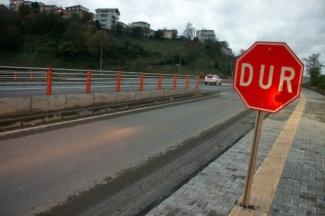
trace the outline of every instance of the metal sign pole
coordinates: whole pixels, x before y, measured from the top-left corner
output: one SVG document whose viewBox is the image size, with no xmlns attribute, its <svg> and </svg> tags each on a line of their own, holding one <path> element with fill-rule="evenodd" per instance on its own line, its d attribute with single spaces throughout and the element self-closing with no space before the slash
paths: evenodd
<svg viewBox="0 0 325 216">
<path fill-rule="evenodd" d="M 254 133 L 253 142 L 251 149 L 251 155 L 249 163 L 248 171 L 246 179 L 246 182 L 244 194 L 241 204 L 241 206 L 248 208 L 249 207 L 249 203 L 251 191 L 252 184 L 253 178 L 255 171 L 256 155 L 257 157 L 258 148 L 261 134 L 264 112 L 262 111 L 258 111 L 255 124 L 255 129 Z"/>
</svg>

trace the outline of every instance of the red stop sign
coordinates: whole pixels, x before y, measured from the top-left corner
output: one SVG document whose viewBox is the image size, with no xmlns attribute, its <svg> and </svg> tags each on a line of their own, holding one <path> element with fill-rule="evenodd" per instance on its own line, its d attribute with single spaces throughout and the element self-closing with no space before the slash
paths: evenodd
<svg viewBox="0 0 325 216">
<path fill-rule="evenodd" d="M 291 102 L 299 96 L 304 66 L 303 64 L 288 46 L 286 43 L 278 42 L 256 42 L 241 56 L 237 59 L 236 64 L 234 83 L 234 88 L 248 107 L 259 110 L 271 112 L 276 112 Z"/>
</svg>

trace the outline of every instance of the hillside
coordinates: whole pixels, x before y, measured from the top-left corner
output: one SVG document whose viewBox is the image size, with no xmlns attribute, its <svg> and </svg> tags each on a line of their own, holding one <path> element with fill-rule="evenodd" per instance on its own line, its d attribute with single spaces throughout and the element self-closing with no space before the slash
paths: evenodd
<svg viewBox="0 0 325 216">
<path fill-rule="evenodd" d="M 216 72 L 224 76 L 229 76 L 234 58 L 233 56 L 227 56 L 221 52 L 222 47 L 228 44 L 217 42 L 202 43 L 196 40 L 178 39 L 163 39 L 158 36 L 150 37 L 145 36 L 138 28 L 135 33 L 134 29 L 123 29 L 117 28 L 110 31 L 103 30 L 99 28 L 97 23 L 93 21 L 91 17 L 85 17 L 81 18 L 76 16 L 66 19 L 54 14 L 46 14 L 38 12 L 37 9 L 29 8 L 21 8 L 19 12 L 10 12 L 5 7 L 0 7 L 0 65 L 30 66 L 39 67 L 46 67 L 50 65 L 54 67 L 79 68 L 88 68 L 99 69 L 100 61 L 100 48 L 103 47 L 103 69 L 112 70 L 118 69 L 130 71 L 158 72 L 167 73 L 174 73 L 179 71 L 179 62 L 181 57 L 181 73 L 197 74 L 212 73 Z"/>
</svg>

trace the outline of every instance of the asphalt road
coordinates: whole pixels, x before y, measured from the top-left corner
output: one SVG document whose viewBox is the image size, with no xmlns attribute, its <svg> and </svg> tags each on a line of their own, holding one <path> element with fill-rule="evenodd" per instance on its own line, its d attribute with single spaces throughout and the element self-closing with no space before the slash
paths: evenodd
<svg viewBox="0 0 325 216">
<path fill-rule="evenodd" d="M 30 215 L 43 211 L 66 200 L 68 196 L 75 195 L 92 187 L 96 184 L 103 182 L 108 178 L 112 178 L 118 173 L 174 146 L 205 128 L 222 122 L 246 108 L 230 86 L 205 86 L 204 89 L 213 91 L 217 88 L 221 90 L 220 97 L 211 99 L 128 115 L 111 119 L 98 121 L 62 129 L 58 129 L 34 135 L 0 141 L 0 216 Z"/>
</svg>

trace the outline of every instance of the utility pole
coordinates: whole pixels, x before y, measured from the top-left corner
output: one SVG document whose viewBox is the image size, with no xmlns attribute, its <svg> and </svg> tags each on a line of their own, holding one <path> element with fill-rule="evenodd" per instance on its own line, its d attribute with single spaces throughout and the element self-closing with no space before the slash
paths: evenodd
<svg viewBox="0 0 325 216">
<path fill-rule="evenodd" d="M 102 71 L 102 65 L 103 61 L 102 63 L 103 51 L 103 41 L 101 41 L 101 45 L 100 58 L 100 71 Z"/>
<path fill-rule="evenodd" d="M 231 57 L 230 62 L 230 70 L 231 78 L 233 79 L 234 78 L 233 75 L 234 75 L 233 72 L 233 60 Z"/>
<path fill-rule="evenodd" d="M 181 54 L 179 54 L 179 74 L 181 74 L 181 67 L 182 61 Z"/>
</svg>

